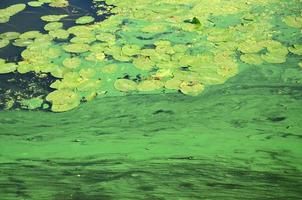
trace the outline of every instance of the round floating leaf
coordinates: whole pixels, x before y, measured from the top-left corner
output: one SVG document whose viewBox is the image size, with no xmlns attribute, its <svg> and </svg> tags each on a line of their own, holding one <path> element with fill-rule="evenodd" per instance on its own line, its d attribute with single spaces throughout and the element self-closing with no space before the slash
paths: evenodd
<svg viewBox="0 0 302 200">
<path fill-rule="evenodd" d="M 254 54 L 244 54 L 246 55 L 241 55 L 240 58 L 243 62 L 248 63 L 246 64 L 260 65 L 264 62 L 263 61 L 260 55 Z"/>
<path fill-rule="evenodd" d="M 178 90 L 180 86 L 180 85 L 182 82 L 181 80 L 174 78 L 172 79 L 171 79 L 165 82 L 164 87 L 165 85 L 165 88 L 169 89 Z"/>
<path fill-rule="evenodd" d="M 161 89 L 163 87 L 163 83 L 161 81 L 157 80 L 145 80 L 141 82 L 140 82 L 137 87 L 138 90 L 141 91 L 151 91 Z"/>
<path fill-rule="evenodd" d="M 136 68 L 148 71 L 151 70 L 154 66 L 155 65 L 153 61 L 150 60 L 150 58 L 142 56 L 139 57 L 134 59 L 133 60 L 133 64 Z"/>
<path fill-rule="evenodd" d="M 180 84 L 180 91 L 184 94 L 192 96 L 196 96 L 200 94 L 204 89 L 204 85 L 203 85 L 199 83 L 184 82 Z"/>
<path fill-rule="evenodd" d="M 69 5 L 68 0 L 52 0 L 49 5 L 49 6 L 54 7 L 67 7 Z"/>
<path fill-rule="evenodd" d="M 0 35 L 1 40 L 2 39 L 11 40 L 18 38 L 20 35 L 20 33 L 16 32 L 6 32 L 1 34 Z"/>
<path fill-rule="evenodd" d="M 27 3 L 29 6 L 34 7 L 41 7 L 44 3 L 45 2 L 37 1 L 31 1 Z"/>
<path fill-rule="evenodd" d="M 70 110 L 76 108 L 80 103 L 80 96 L 74 92 L 70 90 L 57 90 L 53 92 L 52 92 L 47 95 L 46 100 L 52 103 L 51 110 L 54 112 L 62 112 Z"/>
<path fill-rule="evenodd" d="M 43 36 L 41 35 L 43 34 L 38 31 L 29 31 L 24 33 L 23 33 L 18 37 L 21 39 L 33 39 Z"/>
<path fill-rule="evenodd" d="M 269 63 L 277 64 L 280 63 L 285 63 L 286 61 L 286 56 L 282 56 L 278 54 L 268 53 L 267 54 L 261 55 L 261 58 L 265 61 Z"/>
<path fill-rule="evenodd" d="M 8 41 L 10 40 L 4 39 L 0 39 L 0 48 L 6 47 L 10 42 Z"/>
<path fill-rule="evenodd" d="M 96 34 L 96 38 L 97 40 L 109 43 L 114 43 L 116 39 L 115 35 L 108 33 L 101 33 L 97 35 Z"/>
<path fill-rule="evenodd" d="M 264 42 L 260 42 L 248 40 L 249 41 L 242 42 L 244 43 L 239 44 L 238 49 L 239 50 L 244 53 L 256 53 L 260 51 L 265 47 L 263 43 Z"/>
<path fill-rule="evenodd" d="M 63 23 L 59 22 L 53 22 L 46 24 L 44 27 L 45 30 L 47 31 L 51 31 L 59 29 L 63 27 Z"/>
<path fill-rule="evenodd" d="M 18 13 L 22 11 L 26 8 L 26 4 L 15 4 L 3 9 L 0 9 L 0 23 L 5 23 L 9 21 L 12 16 L 17 14 Z"/>
<path fill-rule="evenodd" d="M 83 53 L 89 51 L 90 46 L 86 44 L 82 44 L 78 43 L 80 44 L 71 44 L 63 46 L 63 48 L 66 52 L 75 53 Z"/>
<path fill-rule="evenodd" d="M 8 73 L 13 72 L 16 70 L 17 66 L 15 63 L 10 63 L 0 62 L 0 74 L 4 74 Z"/>
<path fill-rule="evenodd" d="M 13 44 L 14 46 L 21 47 L 25 47 L 33 43 L 33 40 L 29 39 L 18 39 L 14 41 Z"/>
<path fill-rule="evenodd" d="M 91 53 L 87 56 L 85 58 L 86 60 L 91 61 L 103 61 L 105 58 L 105 54 L 101 52 L 102 53 Z"/>
<path fill-rule="evenodd" d="M 284 23 L 286 23 L 288 26 L 296 28 L 302 28 L 302 16 L 298 17 L 294 16 L 288 16 L 283 19 Z"/>
<path fill-rule="evenodd" d="M 80 66 L 81 62 L 81 59 L 77 57 L 72 57 L 74 58 L 67 58 L 63 60 L 63 65 L 68 68 L 73 69 L 74 69 Z"/>
<path fill-rule="evenodd" d="M 289 51 L 294 54 L 299 55 L 301 56 L 302 54 L 302 45 L 296 45 L 298 44 L 294 45 L 293 46 L 288 48 Z"/>
<path fill-rule="evenodd" d="M 69 32 L 63 29 L 57 29 L 59 30 L 54 30 L 49 32 L 49 36 L 50 35 L 54 38 L 61 39 L 63 40 L 68 39 L 69 35 Z"/>
<path fill-rule="evenodd" d="M 67 17 L 69 15 L 45 15 L 47 16 L 43 16 L 40 18 L 44 21 L 49 22 L 54 22 L 59 21 L 63 18 Z"/>
<path fill-rule="evenodd" d="M 129 56 L 133 56 L 139 54 L 140 51 L 140 47 L 136 45 L 126 45 L 122 47 L 122 53 L 125 55 Z"/>
<path fill-rule="evenodd" d="M 85 16 L 78 18 L 75 23 L 78 24 L 87 24 L 93 22 L 95 19 L 91 16 Z"/>
<path fill-rule="evenodd" d="M 124 92 L 126 92 L 136 90 L 137 86 L 137 83 L 131 80 L 125 79 L 119 79 L 115 81 L 114 86 L 117 90 Z"/>
<path fill-rule="evenodd" d="M 38 97 L 37 98 L 25 99 L 20 102 L 21 103 L 21 107 L 26 108 L 31 110 L 36 109 L 42 106 L 43 101 L 44 100 Z"/>
</svg>

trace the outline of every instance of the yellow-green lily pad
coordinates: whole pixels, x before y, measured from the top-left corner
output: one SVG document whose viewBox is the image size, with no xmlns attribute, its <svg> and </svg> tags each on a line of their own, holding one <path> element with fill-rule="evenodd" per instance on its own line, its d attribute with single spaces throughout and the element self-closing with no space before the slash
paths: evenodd
<svg viewBox="0 0 302 200">
<path fill-rule="evenodd" d="M 10 63 L 0 62 L 0 74 L 4 74 L 8 73 L 13 72 L 16 70 L 17 66 L 15 63 Z"/>
<path fill-rule="evenodd" d="M 77 24 L 87 24 L 93 22 L 95 19 L 91 16 L 84 16 L 79 18 L 74 22 Z"/>
<path fill-rule="evenodd" d="M 119 79 L 115 81 L 114 86 L 117 90 L 124 92 L 132 91 L 136 90 L 137 86 L 137 83 L 131 80 L 127 79 Z"/>
<path fill-rule="evenodd" d="M 200 94 L 204 89 L 204 85 L 203 85 L 199 83 L 184 82 L 180 84 L 180 91 L 184 94 L 192 96 L 196 96 Z"/>
<path fill-rule="evenodd" d="M 295 44 L 297 45 L 293 45 L 293 46 L 288 48 L 289 51 L 294 54 L 298 55 L 302 55 L 302 45 L 301 45 Z"/>
<path fill-rule="evenodd" d="M 240 58 L 243 62 L 248 63 L 246 64 L 260 65 L 264 62 L 263 61 L 260 55 L 256 54 L 243 54 L 245 55 L 241 55 Z"/>
<path fill-rule="evenodd" d="M 53 22 L 46 24 L 44 27 L 45 30 L 47 31 L 51 31 L 59 29 L 63 27 L 63 23 L 61 22 Z"/>
<path fill-rule="evenodd" d="M 80 66 L 81 62 L 81 59 L 77 57 L 72 57 L 74 58 L 67 58 L 63 60 L 63 65 L 68 68 L 70 69 L 74 69 Z"/>
<path fill-rule="evenodd" d="M 70 44 L 63 46 L 63 48 L 66 52 L 75 53 L 83 53 L 89 51 L 90 46 L 86 44 L 77 43 L 75 44 Z"/>
<path fill-rule="evenodd" d="M 6 47 L 10 42 L 8 41 L 10 40 L 4 39 L 0 39 L 0 48 Z"/>
<path fill-rule="evenodd" d="M 52 103 L 51 110 L 54 112 L 62 112 L 74 109 L 75 108 L 80 104 L 80 96 L 76 93 L 70 90 L 57 90 L 53 92 L 52 92 L 47 95 L 46 100 Z"/>
<path fill-rule="evenodd" d="M 45 15 L 47 16 L 43 16 L 40 18 L 44 21 L 49 22 L 54 22 L 59 21 L 63 18 L 67 17 L 69 15 Z"/>
<path fill-rule="evenodd" d="M 157 80 L 146 80 L 139 82 L 139 83 L 137 87 L 138 90 L 141 91 L 151 91 L 161 89 L 163 87 L 163 83 L 161 81 Z"/>
</svg>

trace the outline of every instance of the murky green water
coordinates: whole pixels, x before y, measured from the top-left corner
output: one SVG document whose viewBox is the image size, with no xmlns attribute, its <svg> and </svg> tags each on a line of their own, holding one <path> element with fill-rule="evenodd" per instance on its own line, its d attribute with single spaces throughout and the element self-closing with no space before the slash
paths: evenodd
<svg viewBox="0 0 302 200">
<path fill-rule="evenodd" d="M 46 109 L 29 110 L 16 103 L 8 110 L 0 110 L 0 200 L 45 200 L 151 199 L 178 199 L 183 200 L 202 199 L 240 200 L 244 199 L 255 200 L 268 199 L 293 200 L 300 199 L 302 194 L 302 146 L 301 141 L 302 125 L 302 71 L 298 64 L 301 60 L 301 56 L 289 53 L 285 62 L 276 64 L 266 62 L 260 65 L 253 65 L 238 61 L 238 74 L 229 77 L 224 84 L 207 85 L 199 96 L 188 96 L 178 92 L 134 93 L 125 95 L 99 96 L 88 102 L 83 102 L 75 108 L 66 112 L 56 113 Z M 69 8 L 30 8 L 14 16 L 8 24 L 0 24 L 0 33 L 11 31 L 23 32 L 31 30 L 43 30 L 44 23 L 36 19 L 43 15 L 69 13 L 76 8 L 75 13 L 69 16 L 64 23 L 66 28 L 74 26 L 74 19 L 89 13 L 101 21 L 105 17 L 93 15 L 96 11 L 91 2 L 72 0 Z M 35 73 L 22 74 L 14 73 L 0 74 L 0 99 L 2 104 L 7 104 L 7 98 L 16 100 L 23 91 L 22 98 L 45 95 L 55 90 L 48 86 L 58 78 L 49 75 L 45 78 L 37 77 Z M 301 43 L 300 30 L 294 30 L 281 24 L 280 33 L 274 35 L 274 39 L 288 46 Z M 10 45 L 0 49 L 0 56 L 11 61 L 21 59 L 20 54 L 21 50 Z M 0 4 L 1 9 L 22 1 L 2 0 Z M 219 25 L 236 23 L 222 18 L 213 19 Z M 292 1 L 293 11 L 301 7 L 301 1 Z M 33 83 L 38 90 L 29 90 Z M 33 23 L 24 23 L 23 18 Z M 289 14 L 285 12 L 280 18 Z"/>
</svg>

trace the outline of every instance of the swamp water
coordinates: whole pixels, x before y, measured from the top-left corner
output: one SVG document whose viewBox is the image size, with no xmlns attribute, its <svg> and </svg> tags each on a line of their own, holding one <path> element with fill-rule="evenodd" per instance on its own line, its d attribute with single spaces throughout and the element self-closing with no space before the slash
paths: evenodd
<svg viewBox="0 0 302 200">
<path fill-rule="evenodd" d="M 214 1 L 186 0 L 136 0 L 130 1 L 108 0 L 104 1 L 64 0 L 27 1 L 19 0 L 0 0 L 0 9 L 6 9 L 13 5 L 20 4 L 17 8 L 0 13 L 0 58 L 0 131 L 0 200 L 36 200 L 163 199 L 214 199 L 228 200 L 239 199 L 259 200 L 264 199 L 293 200 L 300 199 L 302 194 L 302 144 L 302 80 L 301 57 L 302 53 L 301 30 L 302 26 L 301 1 L 263 0 Z"/>
</svg>

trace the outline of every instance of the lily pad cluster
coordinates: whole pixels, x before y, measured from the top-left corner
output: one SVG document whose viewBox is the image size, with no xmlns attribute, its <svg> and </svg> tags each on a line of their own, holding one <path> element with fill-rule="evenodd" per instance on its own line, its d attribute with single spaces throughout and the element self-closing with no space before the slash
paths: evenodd
<svg viewBox="0 0 302 200">
<path fill-rule="evenodd" d="M 12 36 L 1 36 L 0 46 L 5 46 L 8 40 L 13 40 L 14 45 L 27 48 L 21 53 L 23 60 L 17 63 L 8 63 L 2 62 L 4 74 L 15 70 L 19 73 L 34 72 L 38 74 L 48 73 L 59 79 L 49 86 L 56 91 L 50 92 L 46 98 L 52 105 L 51 109 L 55 112 L 67 111 L 77 107 L 82 102 L 89 101 L 99 95 L 104 96 L 135 94 L 147 94 L 180 92 L 186 95 L 195 96 L 201 93 L 210 85 L 221 84 L 237 74 L 240 70 L 238 64 L 243 62 L 250 65 L 260 65 L 264 63 L 268 63 L 276 65 L 285 62 L 289 54 L 301 55 L 301 44 L 285 44 L 273 38 L 276 33 L 275 28 L 271 21 L 276 18 L 274 11 L 287 6 L 286 2 L 275 0 L 250 0 L 248 4 L 245 0 L 232 1 L 224 0 L 207 1 L 193 0 L 181 0 L 177 1 L 165 0 L 135 0 L 131 1 L 105 0 L 112 14 L 108 19 L 100 22 L 89 16 L 80 17 L 74 22 L 78 25 L 65 29 L 61 19 L 67 15 L 51 15 L 40 18 L 46 23 L 44 28 L 47 33 L 32 31 Z M 277 19 L 286 26 L 293 28 L 301 28 L 295 25 L 300 16 Z M 216 19 L 229 19 L 229 24 L 223 23 Z M 95 0 L 96 5 L 100 1 Z"/>
</svg>

